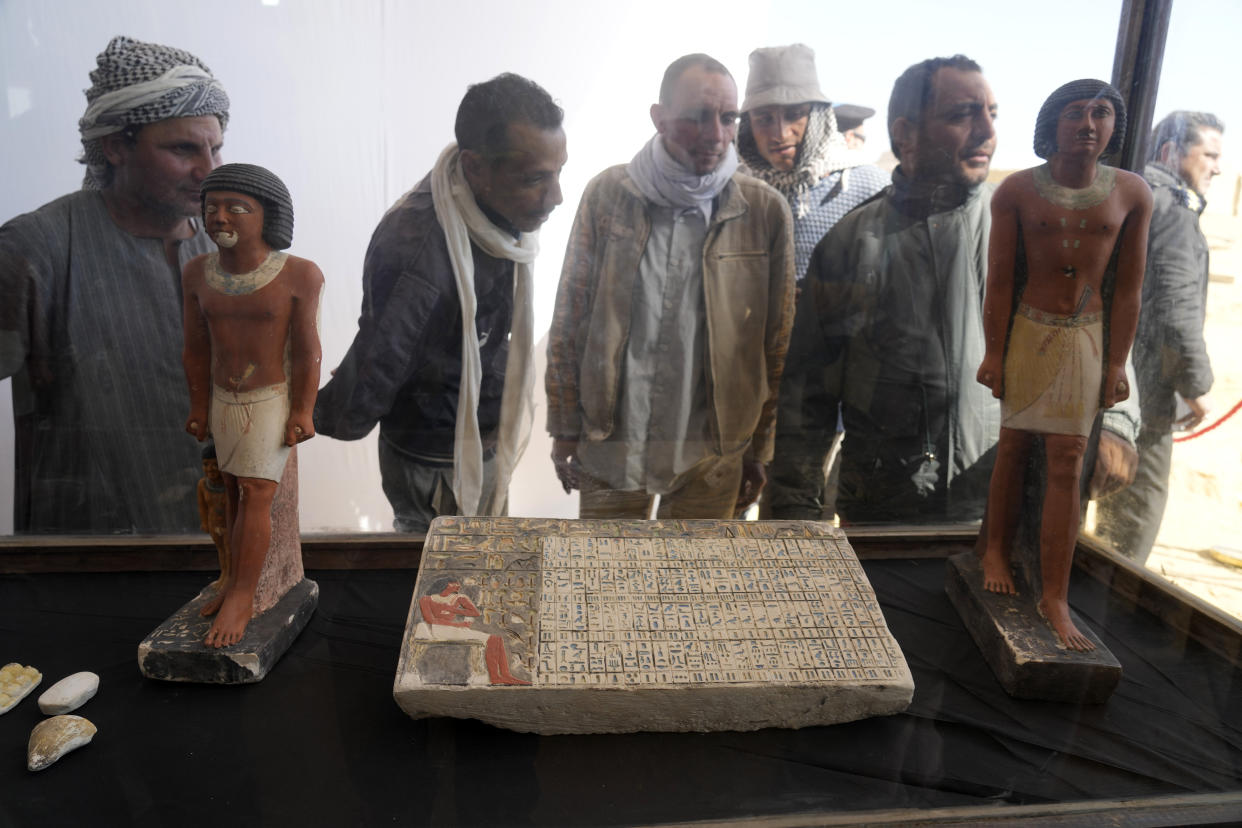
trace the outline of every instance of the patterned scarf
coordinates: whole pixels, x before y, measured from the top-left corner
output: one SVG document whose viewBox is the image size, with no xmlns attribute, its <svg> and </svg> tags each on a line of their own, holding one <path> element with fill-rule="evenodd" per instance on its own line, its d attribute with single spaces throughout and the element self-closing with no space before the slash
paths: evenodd
<svg viewBox="0 0 1242 828">
<path fill-rule="evenodd" d="M 702 212 L 706 222 L 710 222 L 713 200 L 731 179 L 739 164 L 735 148 L 730 144 L 724 158 L 716 169 L 704 175 L 699 175 L 688 169 L 670 155 L 657 133 L 635 156 L 627 167 L 627 172 L 645 198 L 664 207 L 696 208 Z"/>
<path fill-rule="evenodd" d="M 844 137 L 838 130 L 834 111 L 829 105 L 814 103 L 808 119 L 808 123 L 797 153 L 794 167 L 788 171 L 776 170 L 759 152 L 750 122 L 750 113 L 743 114 L 738 136 L 738 149 L 751 174 L 772 186 L 782 193 L 795 209 L 795 218 L 802 218 L 810 212 L 807 195 L 825 175 L 857 165 L 849 153 Z"/>
<path fill-rule="evenodd" d="M 78 123 L 84 150 L 82 161 L 89 167 L 83 188 L 98 189 L 105 181 L 107 166 L 99 138 L 133 127 L 172 118 L 217 115 L 223 128 L 227 125 L 230 102 L 226 92 L 203 62 L 190 53 L 179 49 L 118 36 L 97 57 L 97 68 L 89 74 L 94 86 L 85 91 L 89 106 Z"/>
</svg>

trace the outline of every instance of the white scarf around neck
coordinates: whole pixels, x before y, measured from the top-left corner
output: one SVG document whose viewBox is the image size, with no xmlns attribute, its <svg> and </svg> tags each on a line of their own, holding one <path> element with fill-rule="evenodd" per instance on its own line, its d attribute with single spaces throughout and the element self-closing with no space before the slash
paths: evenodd
<svg viewBox="0 0 1242 828">
<path fill-rule="evenodd" d="M 627 168 L 627 172 L 645 198 L 657 204 L 668 207 L 695 208 L 702 212 L 706 222 L 711 220 L 713 200 L 731 179 L 740 164 L 733 144 L 729 145 L 725 156 L 716 169 L 702 176 L 687 169 L 668 153 L 658 133 L 633 157 Z"/>
<path fill-rule="evenodd" d="M 440 155 L 430 177 L 435 214 L 443 230 L 462 308 L 462 368 L 456 416 L 453 480 L 453 491 L 461 515 L 494 515 L 505 503 L 510 477 L 527 444 L 533 422 L 533 391 L 534 383 L 532 265 L 538 250 L 537 233 L 523 233 L 519 241 L 490 222 L 479 208 L 459 162 L 460 153 L 456 144 L 451 142 Z M 475 321 L 477 307 L 471 242 L 488 255 L 514 261 L 514 306 L 496 450 L 496 483 L 490 503 L 480 503 L 483 479 L 483 453 L 477 413 L 481 382 L 481 356 Z"/>
</svg>

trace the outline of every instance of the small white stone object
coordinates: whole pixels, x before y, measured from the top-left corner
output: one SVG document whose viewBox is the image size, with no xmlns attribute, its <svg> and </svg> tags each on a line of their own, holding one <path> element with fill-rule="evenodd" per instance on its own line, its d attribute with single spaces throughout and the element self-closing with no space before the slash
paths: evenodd
<svg viewBox="0 0 1242 828">
<path fill-rule="evenodd" d="M 66 677 L 55 683 L 38 698 L 38 706 L 45 715 L 65 714 L 77 709 L 94 697 L 98 689 L 100 679 L 97 674 L 87 671 L 82 671 Z"/>
<path fill-rule="evenodd" d="M 96 726 L 85 718 L 73 715 L 57 715 L 41 722 L 32 730 L 28 747 L 28 770 L 37 771 L 47 768 L 68 753 L 90 742 L 97 731 Z"/>
<path fill-rule="evenodd" d="M 4 665 L 0 670 L 0 714 L 6 713 L 38 686 L 43 676 L 37 669 L 14 662 Z"/>
</svg>

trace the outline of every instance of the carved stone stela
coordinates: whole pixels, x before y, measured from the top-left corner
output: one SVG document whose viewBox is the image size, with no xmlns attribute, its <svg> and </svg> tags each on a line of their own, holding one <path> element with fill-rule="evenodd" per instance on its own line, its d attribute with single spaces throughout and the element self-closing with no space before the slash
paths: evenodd
<svg viewBox="0 0 1242 828">
<path fill-rule="evenodd" d="M 444 715 L 475 718 L 511 729 L 544 733 L 738 730 L 827 724 L 904 711 L 912 696 L 913 682 L 901 650 L 889 632 L 871 586 L 844 534 L 825 524 L 805 522 L 590 521 L 502 518 L 441 518 L 428 533 L 393 692 L 399 703 L 413 717 Z"/>
</svg>

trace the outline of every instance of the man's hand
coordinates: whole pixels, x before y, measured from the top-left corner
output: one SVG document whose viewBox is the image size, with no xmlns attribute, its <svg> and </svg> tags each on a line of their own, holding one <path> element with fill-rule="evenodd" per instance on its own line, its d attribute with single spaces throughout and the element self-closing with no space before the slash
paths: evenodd
<svg viewBox="0 0 1242 828">
<path fill-rule="evenodd" d="M 567 494 L 576 489 L 580 489 L 581 475 L 581 466 L 578 461 L 577 454 L 577 440 L 570 440 L 554 439 L 551 457 L 559 480 L 564 490 Z"/>
<path fill-rule="evenodd" d="M 309 439 L 315 435 L 313 419 L 310 415 L 291 415 L 287 422 L 285 430 L 285 446 L 291 446 Z"/>
<path fill-rule="evenodd" d="M 744 510 L 757 501 L 761 492 L 766 484 L 767 476 L 764 464 L 756 460 L 743 460 L 742 469 L 742 477 L 737 500 L 735 506 L 735 513 Z"/>
<path fill-rule="evenodd" d="M 208 434 L 207 415 L 207 411 L 192 411 L 187 420 L 185 426 L 185 430 L 196 438 L 197 441 L 202 442 L 207 438 Z"/>
<path fill-rule="evenodd" d="M 1125 488 L 1133 481 L 1136 471 L 1138 459 L 1137 451 L 1126 441 L 1108 430 L 1101 430 L 1096 459 L 1089 487 L 1090 499 L 1096 499 L 1112 494 Z"/>
<path fill-rule="evenodd" d="M 1184 400 L 1191 411 L 1174 422 L 1175 427 L 1186 430 L 1193 430 L 1199 426 L 1211 409 L 1212 403 L 1207 394 L 1195 398 Z"/>
</svg>

